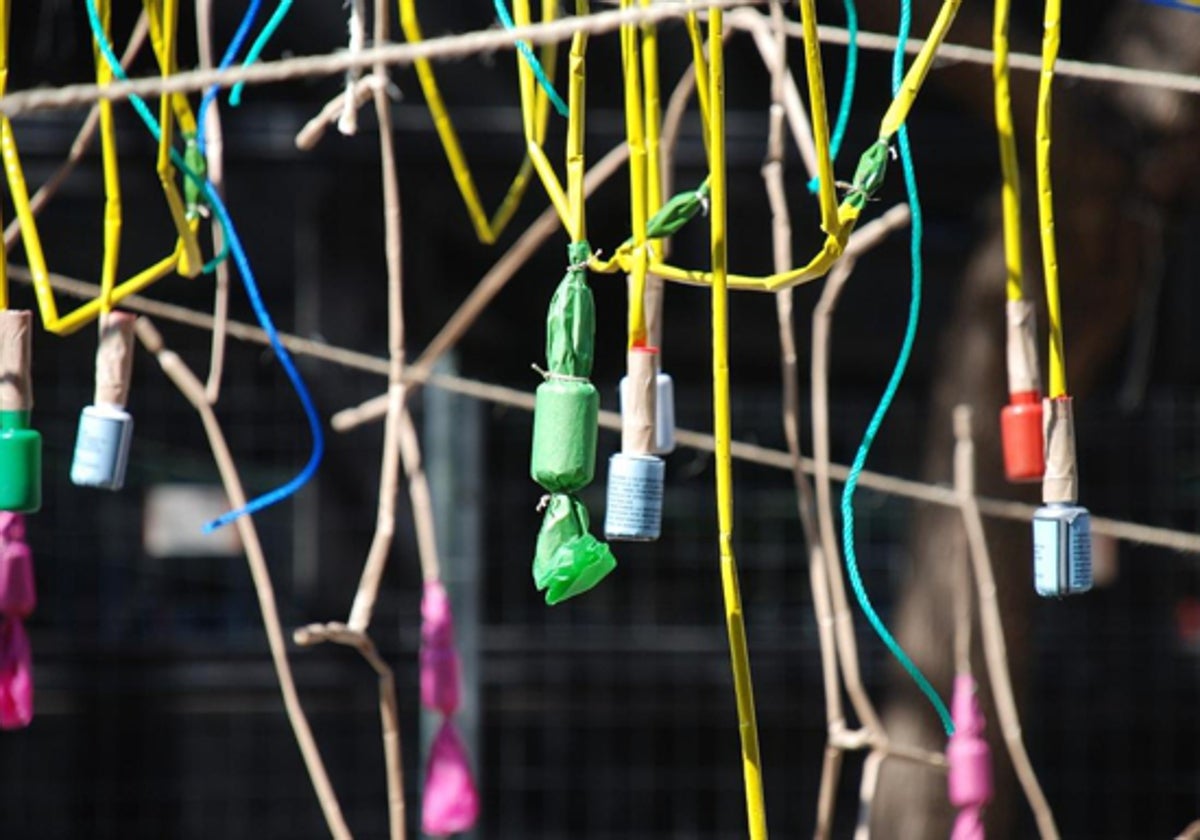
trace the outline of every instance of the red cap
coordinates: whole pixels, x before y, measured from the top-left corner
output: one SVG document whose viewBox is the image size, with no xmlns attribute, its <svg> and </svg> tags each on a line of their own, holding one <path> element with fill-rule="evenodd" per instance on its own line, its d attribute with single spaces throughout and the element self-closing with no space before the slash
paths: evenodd
<svg viewBox="0 0 1200 840">
<path fill-rule="evenodd" d="M 1041 480 L 1045 469 L 1043 433 L 1043 411 L 1040 396 L 1035 390 L 1010 395 L 1010 404 L 1001 411 L 1001 435 L 1006 477 L 1011 482 L 1033 482 Z"/>
</svg>

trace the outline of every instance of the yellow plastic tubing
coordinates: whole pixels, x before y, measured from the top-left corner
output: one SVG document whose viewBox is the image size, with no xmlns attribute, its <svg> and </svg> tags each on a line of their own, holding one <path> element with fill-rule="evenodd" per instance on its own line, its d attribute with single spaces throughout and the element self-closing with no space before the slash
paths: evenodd
<svg viewBox="0 0 1200 840">
<path fill-rule="evenodd" d="M 767 830 L 756 717 L 748 650 L 738 579 L 738 571 L 732 543 L 733 507 L 730 386 L 728 356 L 728 300 L 726 231 L 727 197 L 724 112 L 724 92 L 723 15 L 719 9 L 712 9 L 709 20 L 709 74 L 710 140 L 712 301 L 714 424 L 717 506 L 719 537 L 719 559 L 743 761 L 743 773 L 750 840 L 766 840 Z"/>
<path fill-rule="evenodd" d="M 1052 87 L 1061 34 L 1061 0 L 1047 0 L 1044 12 L 1044 29 L 1036 127 L 1036 154 L 1038 203 L 1043 265 L 1048 311 L 1050 345 L 1049 368 L 1049 398 L 1053 399 L 1067 396 L 1064 341 L 1061 314 L 1059 279 L 1056 245 L 1051 171 L 1052 109 Z"/>
<path fill-rule="evenodd" d="M 646 229 L 649 209 L 646 128 L 646 104 L 642 81 L 641 57 L 639 46 L 639 27 L 625 24 L 620 31 L 626 129 L 629 154 L 631 227 L 632 231 L 632 261 L 629 286 L 628 342 L 630 347 L 645 345 L 647 340 L 645 297 L 649 258 L 646 239 Z M 633 8 L 634 0 L 621 0 L 621 9 Z M 647 83 L 654 74 L 654 69 L 647 68 Z"/>
<path fill-rule="evenodd" d="M 458 189 L 462 197 L 477 237 L 483 244 L 493 244 L 509 223 L 529 186 L 533 169 L 533 161 L 527 154 L 498 208 L 490 219 L 483 206 L 473 175 L 441 92 L 431 63 L 425 59 L 416 59 L 415 65 L 419 82 Z M 547 94 L 539 89 L 532 93 L 531 108 L 522 107 L 525 135 L 535 139 L 538 146 L 544 141 L 550 106 Z M 418 19 L 415 0 L 399 0 L 399 11 L 402 30 L 410 43 L 420 43 L 424 37 Z M 541 60 L 548 74 L 552 78 L 558 48 L 554 43 L 542 47 Z M 514 22 L 519 26 L 530 23 L 529 4 L 526 0 L 515 5 Z M 549 22 L 556 18 L 557 3 L 551 0 L 542 3 L 542 21 Z M 517 61 L 519 66 L 525 69 L 525 64 L 518 52 Z"/>
<path fill-rule="evenodd" d="M 578 32 L 572 37 L 569 60 L 568 120 L 566 144 L 566 171 L 567 185 L 564 189 L 542 146 L 543 139 L 534 118 L 544 99 L 533 73 L 526 62 L 519 61 L 519 84 L 527 151 L 534 170 L 547 193 L 572 242 L 578 242 L 586 239 L 586 221 L 584 203 L 584 185 L 585 163 L 584 154 L 586 55 L 588 38 L 586 33 Z M 514 22 L 519 26 L 529 24 L 529 0 L 514 0 Z M 587 15 L 591 5 L 585 0 L 575 0 L 576 15 Z"/>
<path fill-rule="evenodd" d="M 46 331 L 64 336 L 91 322 L 127 296 L 138 293 L 174 271 L 189 277 L 198 274 L 203 266 L 197 236 L 198 220 L 187 220 L 170 157 L 175 117 L 186 130 L 195 131 L 194 121 L 184 96 L 164 94 L 160 100 L 160 117 L 163 128 L 156 168 L 178 238 L 171 255 L 123 282 L 116 283 L 122 225 L 119 171 L 111 100 L 100 101 L 101 158 L 105 188 L 104 239 L 100 296 L 60 318 L 49 280 L 49 273 L 11 125 L 7 118 L 0 118 L 0 149 L 16 215 L 20 221 L 21 232 L 41 318 Z M 164 78 L 175 73 L 175 42 L 178 19 L 178 0 L 145 0 L 154 49 Z M 7 76 L 9 0 L 2 0 L 0 43 L 4 45 L 4 82 Z M 112 72 L 98 51 L 95 56 L 97 84 L 111 84 Z M 109 27 L 111 0 L 97 0 L 97 9 L 106 32 Z"/>
<path fill-rule="evenodd" d="M 1008 36 L 1010 13 L 1010 0 L 996 0 L 994 10 L 993 41 L 994 60 L 993 68 L 995 121 L 999 146 L 1002 177 L 1002 208 L 1006 278 L 1006 296 L 1009 301 L 1020 301 L 1023 297 L 1019 166 L 1014 132 L 1009 74 L 1009 47 Z"/>
<path fill-rule="evenodd" d="M 728 289 L 773 292 L 814 280 L 825 275 L 841 256 L 861 212 L 861 202 L 848 195 L 839 205 L 835 196 L 828 140 L 829 133 L 814 0 L 801 0 L 800 5 L 805 44 L 805 58 L 820 182 L 821 225 L 826 237 L 821 249 L 806 265 L 788 271 L 765 276 L 727 275 Z M 881 121 L 879 133 L 880 140 L 889 141 L 906 119 L 927 76 L 936 52 L 944 41 L 962 0 L 944 0 L 927 39 L 907 73 L 901 87 Z M 651 260 L 649 271 L 671 281 L 707 287 L 713 283 L 712 272 L 683 268 Z M 607 264 L 596 262 L 593 267 L 598 271 L 630 270 L 633 261 L 631 248 L 626 247 L 617 251 Z M 710 118 L 709 134 L 713 131 Z"/>
</svg>

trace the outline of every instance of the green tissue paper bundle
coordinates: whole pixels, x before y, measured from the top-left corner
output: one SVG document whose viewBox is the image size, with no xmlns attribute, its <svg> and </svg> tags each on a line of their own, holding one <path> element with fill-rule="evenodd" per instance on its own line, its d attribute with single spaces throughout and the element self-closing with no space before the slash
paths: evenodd
<svg viewBox="0 0 1200 840">
<path fill-rule="evenodd" d="M 533 578 L 538 591 L 544 591 L 547 604 L 553 605 L 591 589 L 615 568 L 616 561 L 609 547 L 588 532 L 589 518 L 583 503 L 573 496 L 565 494 L 554 494 L 550 498 L 538 539 L 533 568 Z"/>
</svg>

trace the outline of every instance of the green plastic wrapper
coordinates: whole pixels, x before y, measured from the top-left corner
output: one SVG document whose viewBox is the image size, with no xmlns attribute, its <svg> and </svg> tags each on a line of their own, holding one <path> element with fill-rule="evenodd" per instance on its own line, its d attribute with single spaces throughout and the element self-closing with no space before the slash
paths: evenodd
<svg viewBox="0 0 1200 840">
<path fill-rule="evenodd" d="M 586 378 L 591 374 L 594 356 L 595 311 L 592 292 L 586 281 L 586 262 L 590 255 L 590 248 L 585 241 L 569 245 L 570 267 L 554 292 L 547 315 L 547 330 L 546 353 L 549 373 L 571 377 Z"/>
<path fill-rule="evenodd" d="M 598 430 L 599 394 L 590 382 L 550 378 L 537 387 L 531 455 L 531 477 L 551 493 L 571 492 L 587 486 L 594 478 Z"/>
<path fill-rule="evenodd" d="M 709 199 L 709 186 L 707 178 L 698 189 L 677 194 L 667 201 L 662 207 L 647 223 L 646 236 L 652 239 L 664 238 L 678 233 L 685 225 L 702 212 L 706 212 Z"/>
<path fill-rule="evenodd" d="M 591 589 L 615 568 L 616 561 L 609 547 L 588 532 L 589 520 L 585 507 L 576 497 L 566 494 L 554 494 L 550 498 L 538 539 L 533 568 L 534 583 L 539 591 L 544 591 L 547 605 L 554 605 Z"/>
</svg>

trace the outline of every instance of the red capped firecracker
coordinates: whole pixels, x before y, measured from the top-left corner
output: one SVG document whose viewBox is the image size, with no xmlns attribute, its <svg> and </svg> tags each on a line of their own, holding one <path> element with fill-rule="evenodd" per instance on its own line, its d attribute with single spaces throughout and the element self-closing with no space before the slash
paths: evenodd
<svg viewBox="0 0 1200 840">
<path fill-rule="evenodd" d="M 1045 466 L 1044 457 L 1042 396 L 1036 345 L 1036 326 L 1034 305 L 1029 299 L 1009 300 L 1006 307 L 1007 331 L 1006 337 L 1009 402 L 1001 411 L 1001 435 L 1006 478 L 1012 482 L 1034 482 L 1042 479 Z"/>
</svg>

